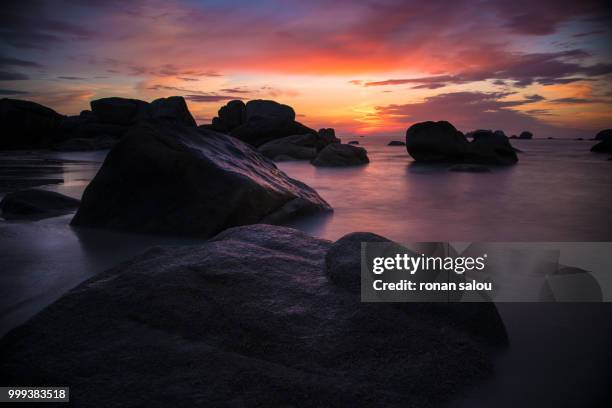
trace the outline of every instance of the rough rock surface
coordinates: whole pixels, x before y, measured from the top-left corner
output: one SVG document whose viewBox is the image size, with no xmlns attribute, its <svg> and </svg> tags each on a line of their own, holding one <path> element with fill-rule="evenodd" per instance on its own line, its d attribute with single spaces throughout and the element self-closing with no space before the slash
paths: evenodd
<svg viewBox="0 0 612 408">
<path fill-rule="evenodd" d="M 111 150 L 98 173 L 85 190 L 79 210 L 72 221 L 72 225 L 153 233 L 209 237 L 229 227 L 260 222 L 279 223 L 293 217 L 330 210 L 329 205 L 310 187 L 287 176 L 269 160 L 239 140 L 218 133 L 163 123 L 146 123 L 131 129 L 125 137 Z"/>
<path fill-rule="evenodd" d="M 277 161 L 281 158 L 285 160 L 289 159 L 296 160 L 312 160 L 317 154 L 317 146 L 319 142 L 318 135 L 310 133 L 306 133 L 308 134 L 288 136 L 283 138 L 272 140 L 260 146 L 257 150 L 267 157 Z"/>
<path fill-rule="evenodd" d="M 367 152 L 364 148 L 346 144 L 334 143 L 327 146 L 318 153 L 316 157 L 312 160 L 312 164 L 316 166 L 327 167 L 333 167 L 346 166 L 361 165 L 369 163 Z"/>
<path fill-rule="evenodd" d="M 166 407 L 180 402 L 180 406 L 236 406 L 353 407 L 357 406 L 426 407 L 437 405 L 492 373 L 492 365 L 485 338 L 470 331 L 469 324 L 477 324 L 489 332 L 500 323 L 493 304 L 456 305 L 471 308 L 465 317 L 447 310 L 428 310 L 415 305 L 361 303 L 359 296 L 326 279 L 324 257 L 331 244 L 289 228 L 255 225 L 230 229 L 198 246 L 155 248 L 76 287 L 25 324 L 11 331 L 0 343 L 0 367 L 4 385 L 36 385 L 65 384 L 71 386 L 71 402 L 76 406 Z"/>
<path fill-rule="evenodd" d="M 29 189 L 14 192 L 7 194 L 0 202 L 0 209 L 2 217 L 6 219 L 38 219 L 56 216 L 68 213 L 73 211 L 79 206 L 80 200 L 55 192 L 37 189 Z"/>
<path fill-rule="evenodd" d="M 2 135 L 0 137 L 0 150 L 17 149 L 35 149 L 47 147 L 51 142 L 63 118 L 64 117 L 51 109 L 39 104 L 33 102 L 22 100 L 4 98 L 0 100 L 0 127 Z"/>
</svg>

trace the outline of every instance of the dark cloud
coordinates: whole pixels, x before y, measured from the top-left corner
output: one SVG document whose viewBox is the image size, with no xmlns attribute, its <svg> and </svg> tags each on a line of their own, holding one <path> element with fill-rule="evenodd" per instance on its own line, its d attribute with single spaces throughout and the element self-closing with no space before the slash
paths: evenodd
<svg viewBox="0 0 612 408">
<path fill-rule="evenodd" d="M 88 78 L 72 76 L 58 76 L 58 79 L 69 80 L 73 80 L 78 81 L 87 80 Z"/>
<path fill-rule="evenodd" d="M 25 95 L 29 94 L 29 92 L 16 90 L 2 89 L 0 89 L 0 95 L 9 96 Z"/>
<path fill-rule="evenodd" d="M 586 51 L 579 49 L 551 53 L 543 53 L 500 55 L 497 63 L 483 69 L 479 68 L 453 75 L 441 75 L 400 79 L 390 79 L 381 81 L 359 82 L 354 84 L 366 86 L 382 86 L 412 84 L 417 84 L 412 89 L 437 89 L 452 84 L 463 84 L 487 80 L 494 80 L 495 85 L 506 85 L 509 80 L 515 87 L 525 87 L 535 83 L 542 85 L 565 84 L 607 75 L 612 73 L 612 63 L 599 63 L 585 66 L 581 62 L 591 56 Z"/>
<path fill-rule="evenodd" d="M 6 67 L 11 66 L 27 68 L 42 68 L 42 65 L 32 61 L 22 60 L 22 59 L 0 56 L 0 67 Z"/>
<path fill-rule="evenodd" d="M 185 99 L 195 102 L 204 103 L 215 102 L 219 102 L 236 99 L 240 99 L 240 97 L 235 96 L 231 95 L 227 95 L 205 94 L 198 94 L 194 95 L 184 95 Z"/>
<path fill-rule="evenodd" d="M 53 4 L 34 0 L 25 0 L 16 2 L 4 2 L 0 11 L 0 35 L 5 43 L 14 47 L 20 48 L 46 50 L 50 45 L 72 40 L 85 40 L 90 39 L 95 35 L 93 31 L 79 24 L 49 17 L 48 7 L 54 7 Z M 61 15 L 55 8 L 52 15 Z"/>
<path fill-rule="evenodd" d="M 460 129 L 465 131 L 479 128 L 490 129 L 502 129 L 509 134 L 516 133 L 526 129 L 546 135 L 559 134 L 562 130 L 547 124 L 528 114 L 514 109 L 523 106 L 542 100 L 542 96 L 534 95 L 524 98 L 512 100 L 507 98 L 515 96 L 513 92 L 496 92 L 492 93 L 474 92 L 456 92 L 442 94 L 426 98 L 421 102 L 405 104 L 395 104 L 376 107 L 376 114 L 379 118 L 410 123 L 432 120 L 448 120 Z"/>
<path fill-rule="evenodd" d="M 0 81 L 7 81 L 24 80 L 28 80 L 29 78 L 28 76 L 22 73 L 0 71 Z"/>
</svg>

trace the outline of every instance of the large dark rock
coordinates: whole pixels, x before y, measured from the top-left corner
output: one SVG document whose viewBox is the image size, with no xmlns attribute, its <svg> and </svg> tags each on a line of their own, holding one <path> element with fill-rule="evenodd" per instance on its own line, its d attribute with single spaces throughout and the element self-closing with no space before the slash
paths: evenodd
<svg viewBox="0 0 612 408">
<path fill-rule="evenodd" d="M 597 133 L 596 137 L 595 135 L 595 140 L 599 140 L 601 141 L 605 140 L 612 139 L 612 129 L 606 129 Z"/>
<path fill-rule="evenodd" d="M 473 135 L 473 141 L 468 144 L 468 148 L 463 160 L 469 163 L 486 164 L 507 165 L 514 164 L 519 160 L 514 149 L 506 136 L 488 131 L 479 131 Z"/>
<path fill-rule="evenodd" d="M 311 133 L 317 135 L 316 131 L 305 126 L 300 123 L 295 121 L 295 112 L 290 106 L 277 103 L 278 102 L 267 100 L 253 100 L 248 102 L 244 108 L 244 119 L 239 126 L 233 126 L 234 122 L 230 124 L 220 116 L 217 123 L 213 123 L 213 127 L 218 128 L 222 127 L 227 128 L 232 136 L 237 138 L 256 147 L 260 146 L 268 141 L 293 135 Z M 234 104 L 231 109 L 237 116 L 240 105 Z"/>
<path fill-rule="evenodd" d="M 149 106 L 149 112 L 152 119 L 163 120 L 173 123 L 181 124 L 187 126 L 197 126 L 196 122 L 191 114 L 183 97 L 177 96 L 172 96 L 170 97 L 157 99 L 151 102 Z"/>
<path fill-rule="evenodd" d="M 369 163 L 366 149 L 352 145 L 336 143 L 332 143 L 327 146 L 318 153 L 316 157 L 312 160 L 312 164 L 316 166 L 327 167 L 333 167 L 346 166 L 361 165 Z"/>
<path fill-rule="evenodd" d="M 393 140 L 388 143 L 388 146 L 404 146 L 406 145 L 405 142 L 401 141 Z"/>
<path fill-rule="evenodd" d="M 330 210 L 329 205 L 310 187 L 287 176 L 270 161 L 245 144 L 231 137 L 213 132 L 163 123 L 156 124 L 148 123 L 133 128 L 110 152 L 100 170 L 84 192 L 81 206 L 72 221 L 72 225 L 156 233 L 209 237 L 229 227 L 260 222 L 269 223 L 280 223 L 292 217 Z"/>
<path fill-rule="evenodd" d="M 71 403 L 78 407 L 121 406 L 166 407 L 170 405 L 193 406 L 294 407 L 437 406 L 492 374 L 491 355 L 483 336 L 473 335 L 468 324 L 477 324 L 489 333 L 501 323 L 491 304 L 458 305 L 472 308 L 466 316 L 435 314 L 412 305 L 361 303 L 359 296 L 327 280 L 323 258 L 331 243 L 288 228 L 260 225 L 228 229 L 215 238 L 198 246 L 154 248 L 133 260 L 98 275 L 76 287 L 25 324 L 13 330 L 0 341 L 0 369 L 4 385 L 70 385 Z"/>
<path fill-rule="evenodd" d="M 64 117 L 51 109 L 39 104 L 29 101 L 4 98 L 0 100 L 0 127 L 2 135 L 0 137 L 0 150 L 13 149 L 34 149 L 46 147 L 50 145 L 63 118 Z"/>
<path fill-rule="evenodd" d="M 55 192 L 37 189 L 31 189 L 13 192 L 6 195 L 0 203 L 0 209 L 2 213 L 2 217 L 6 219 L 38 219 L 56 216 L 68 213 L 74 211 L 79 205 L 80 201 L 71 197 Z"/>
<path fill-rule="evenodd" d="M 116 97 L 110 97 L 91 101 L 90 103 L 93 113 L 101 123 L 124 126 L 134 124 L 142 120 L 150 119 L 149 104 L 141 100 Z"/>
<path fill-rule="evenodd" d="M 246 107 L 243 101 L 239 100 L 232 100 L 218 110 L 218 119 L 219 123 L 215 123 L 213 119 L 213 125 L 219 125 L 223 126 L 226 131 L 230 131 L 244 123 L 246 119 L 246 112 L 245 114 Z"/>
<path fill-rule="evenodd" d="M 612 138 L 608 138 L 598 143 L 591 148 L 591 152 L 602 153 L 612 153 Z"/>
<path fill-rule="evenodd" d="M 424 122 L 415 124 L 408 129 L 406 136 L 406 148 L 410 155 L 418 162 L 441 162 L 506 165 L 515 164 L 518 160 L 516 152 L 503 132 L 493 132 L 489 130 L 476 130 L 468 134 L 472 141 L 468 142 L 467 138 L 450 123 L 443 121 L 439 122 Z"/>
<path fill-rule="evenodd" d="M 518 137 L 518 139 L 529 140 L 533 138 L 533 134 L 531 132 L 527 131 L 523 131 Z"/>
<path fill-rule="evenodd" d="M 410 127 L 406 133 L 406 147 L 408 152 L 416 161 L 423 162 L 446 162 L 461 161 L 468 149 L 468 142 L 464 135 L 451 124 L 445 121 L 434 122 L 429 121 L 415 124 Z"/>
<path fill-rule="evenodd" d="M 230 133 L 232 136 L 247 143 L 257 147 L 271 140 L 293 135 L 309 133 L 316 134 L 316 131 L 307 127 L 296 121 L 283 121 L 276 118 L 255 118 L 233 129 Z"/>
<path fill-rule="evenodd" d="M 310 133 L 300 135 L 295 135 L 273 140 L 270 141 L 258 147 L 258 151 L 262 153 L 265 156 L 276 161 L 287 160 L 312 160 L 317 154 L 317 146 L 319 139 L 317 135 Z"/>
</svg>

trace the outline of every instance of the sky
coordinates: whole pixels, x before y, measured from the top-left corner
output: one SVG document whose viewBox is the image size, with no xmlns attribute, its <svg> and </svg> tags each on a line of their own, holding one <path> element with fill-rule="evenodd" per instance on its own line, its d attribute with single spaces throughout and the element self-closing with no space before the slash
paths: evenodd
<svg viewBox="0 0 612 408">
<path fill-rule="evenodd" d="M 0 11 L 0 97 L 34 100 L 65 114 L 78 114 L 93 99 L 114 96 L 151 100 L 172 95 L 183 95 L 198 123 L 209 123 L 221 106 L 231 99 L 271 99 L 293 106 L 300 122 L 314 128 L 334 127 L 339 135 L 401 135 L 413 123 L 428 120 L 448 120 L 461 130 L 502 129 L 509 135 L 530 129 L 537 137 L 591 137 L 599 130 L 612 127 L 612 9 L 603 2 L 584 0 L 445 1 L 357 0 L 264 1 L 115 0 L 24 0 L 4 2 Z"/>
</svg>

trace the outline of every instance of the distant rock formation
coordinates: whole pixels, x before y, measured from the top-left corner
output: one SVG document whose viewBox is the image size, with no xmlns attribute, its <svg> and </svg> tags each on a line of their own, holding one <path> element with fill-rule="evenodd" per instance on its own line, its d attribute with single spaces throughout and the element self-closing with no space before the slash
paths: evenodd
<svg viewBox="0 0 612 408">
<path fill-rule="evenodd" d="M 353 145 L 359 145 L 360 143 L 359 141 L 353 140 L 354 141 L 349 141 L 348 144 Z"/>
<path fill-rule="evenodd" d="M 55 192 L 37 189 L 28 189 L 10 193 L 5 196 L 0 203 L 0 208 L 3 218 L 8 219 L 39 219 L 57 216 L 69 213 L 75 210 L 79 206 L 80 200 Z"/>
<path fill-rule="evenodd" d="M 312 161 L 312 164 L 319 167 L 335 167 L 361 165 L 369 163 L 366 149 L 348 144 L 333 143 L 322 149 Z"/>
<path fill-rule="evenodd" d="M 611 139 L 612 137 L 612 129 L 606 129 L 597 133 L 594 140 L 598 140 L 602 141 L 604 140 Z"/>
<path fill-rule="evenodd" d="M 290 136 L 309 133 L 317 135 L 316 131 L 303 125 L 295 120 L 295 112 L 290 106 L 269 100 L 251 100 L 245 104 L 239 100 L 232 100 L 218 110 L 218 116 L 214 118 L 211 124 L 201 126 L 202 128 L 209 129 L 228 134 L 254 146 L 258 147 L 272 140 Z"/>
<path fill-rule="evenodd" d="M 37 149 L 46 147 L 51 144 L 60 124 L 64 117 L 53 110 L 44 106 L 30 101 L 5 98 L 0 99 L 0 127 L 2 135 L 0 137 L 0 150 L 21 149 Z"/>
<path fill-rule="evenodd" d="M 352 234 L 332 243 L 289 228 L 261 224 L 232 228 L 198 245 L 154 248 L 136 258 L 97 275 L 73 289 L 1 340 L 0 367 L 5 384 L 70 384 L 71 399 L 85 406 L 134 406 L 165 407 L 180 399 L 180 406 L 317 407 L 399 406 L 421 407 L 440 406 L 469 387 L 493 374 L 494 349 L 507 343 L 505 328 L 494 303 L 417 303 L 404 304 L 362 303 L 354 285 L 360 273 L 360 242 L 385 239 L 368 233 Z"/>
<path fill-rule="evenodd" d="M 280 223 L 294 217 L 332 209 L 311 187 L 289 177 L 268 160 L 249 146 L 234 138 L 207 130 L 167 123 L 142 123 L 130 129 L 107 156 L 101 168 L 84 192 L 81 205 L 72 222 L 76 226 L 176 235 L 209 237 L 229 227 L 260 222 L 269 223 Z"/>
<path fill-rule="evenodd" d="M 388 143 L 388 146 L 405 146 L 405 142 L 401 141 L 393 140 Z"/>
<path fill-rule="evenodd" d="M 529 140 L 533 138 L 533 134 L 531 132 L 527 131 L 523 131 L 518 137 L 518 139 L 527 140 Z"/>
<path fill-rule="evenodd" d="M 466 137 L 451 124 L 445 121 L 433 122 L 429 121 L 412 125 L 406 132 L 406 147 L 409 154 L 418 162 L 443 162 L 508 165 L 516 163 L 518 158 L 514 149 L 505 135 L 487 130 L 480 130 L 469 133 L 474 140 L 470 143 Z"/>
<path fill-rule="evenodd" d="M 591 148 L 591 152 L 602 153 L 612 153 L 612 137 L 603 140 L 595 145 Z"/>
<path fill-rule="evenodd" d="M 317 146 L 319 139 L 317 135 L 310 133 L 305 134 L 289 136 L 282 138 L 272 140 L 259 146 L 257 150 L 267 157 L 275 161 L 296 160 L 312 160 L 317 154 Z"/>
<path fill-rule="evenodd" d="M 146 121 L 158 121 L 185 126 L 195 127 L 196 123 L 188 109 L 184 99 L 179 96 L 156 99 L 150 103 L 140 100 L 115 97 L 105 98 L 91 101 L 91 110 L 86 110 L 75 116 L 62 116 L 51 109 L 29 101 L 6 99 L 0 100 L 0 117 L 2 121 L 3 135 L 0 139 L 0 150 L 11 149 L 31 149 L 54 148 L 61 150 L 93 150 L 107 148 L 120 138 L 133 126 Z"/>
</svg>

